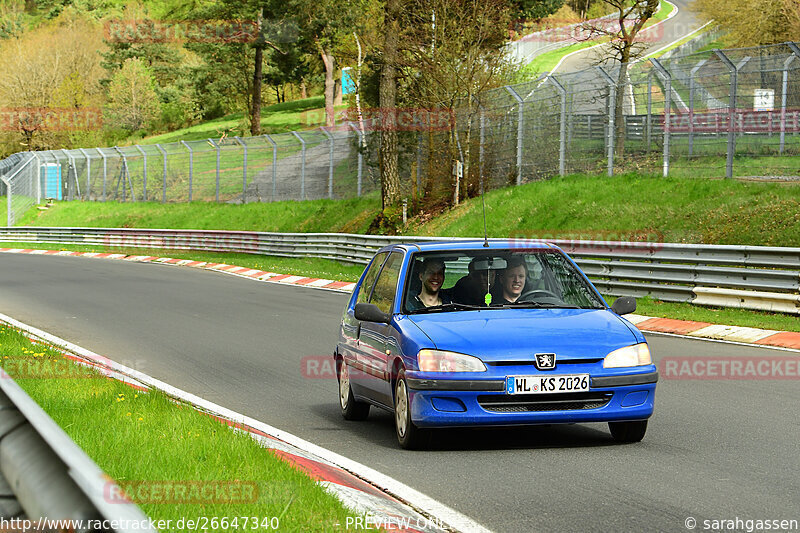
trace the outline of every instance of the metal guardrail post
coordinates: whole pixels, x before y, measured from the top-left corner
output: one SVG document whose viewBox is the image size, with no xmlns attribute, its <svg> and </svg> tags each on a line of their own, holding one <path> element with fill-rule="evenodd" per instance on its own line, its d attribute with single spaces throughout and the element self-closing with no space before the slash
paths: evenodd
<svg viewBox="0 0 800 533">
<path fill-rule="evenodd" d="M 361 197 L 362 189 L 362 179 L 363 159 L 363 155 L 362 151 L 365 145 L 364 140 L 364 133 L 355 125 L 357 124 L 351 122 L 349 126 L 355 131 L 358 136 L 359 141 L 358 146 L 359 146 L 357 158 L 357 196 Z M 418 177 L 420 171 L 418 166 Z"/>
<path fill-rule="evenodd" d="M 779 153 L 783 154 L 785 147 L 786 113 L 788 82 L 788 73 L 790 64 L 796 59 L 800 57 L 800 49 L 794 42 L 788 42 L 787 45 L 792 51 L 792 55 L 784 61 L 783 67 L 782 78 L 781 114 L 780 123 L 780 140 Z"/>
<path fill-rule="evenodd" d="M 694 128 L 694 105 L 695 83 L 695 76 L 697 71 L 709 60 L 703 59 L 696 64 L 696 66 L 691 69 L 689 80 L 689 129 L 688 152 L 690 158 L 693 154 Z"/>
<path fill-rule="evenodd" d="M 560 99 L 561 103 L 560 108 L 560 127 L 559 150 L 559 172 L 560 176 L 564 176 L 566 173 L 566 122 L 567 100 L 567 95 L 566 90 L 560 82 L 556 79 L 554 75 L 552 75 L 547 78 L 554 86 L 560 94 Z"/>
<path fill-rule="evenodd" d="M 671 107 L 672 77 L 669 71 L 656 59 L 653 58 L 650 61 L 655 67 L 659 75 L 664 79 L 665 87 L 664 118 L 663 163 L 663 176 L 667 178 L 669 171 L 670 141 Z"/>
<path fill-rule="evenodd" d="M 609 102 L 607 111 L 609 115 L 608 120 L 608 132 L 606 140 L 607 146 L 607 176 L 613 176 L 614 166 L 615 135 L 616 95 L 617 88 L 616 83 L 600 65 L 595 67 L 600 73 L 602 78 L 607 82 L 609 91 Z"/>
<path fill-rule="evenodd" d="M 518 108 L 517 128 L 516 167 L 517 165 L 516 185 L 519 186 L 522 182 L 522 159 L 523 141 L 524 119 L 524 101 L 516 91 L 510 86 L 504 86 L 511 96 L 516 100 Z"/>
<path fill-rule="evenodd" d="M 247 200 L 247 173 L 248 151 L 248 147 L 242 140 L 238 135 L 233 138 L 243 147 L 243 183 L 242 204 L 245 204 Z"/>
<path fill-rule="evenodd" d="M 332 134 L 324 127 L 319 128 L 328 139 L 329 143 L 329 164 L 328 187 L 328 195 L 329 199 L 333 199 L 333 190 L 334 168 L 334 138 Z"/>
<path fill-rule="evenodd" d="M 147 154 L 145 150 L 141 146 L 137 144 L 138 145 L 134 145 L 137 149 L 143 156 L 143 201 L 147 202 Z"/>
<path fill-rule="evenodd" d="M 269 134 L 261 135 L 268 140 L 272 146 L 272 196 L 271 201 L 275 202 L 277 179 L 277 145 L 276 143 Z"/>
<path fill-rule="evenodd" d="M 90 200 L 91 175 L 91 157 L 85 149 L 81 148 L 78 150 L 83 154 L 86 161 L 87 168 L 86 187 L 86 200 Z"/>
<path fill-rule="evenodd" d="M 216 149 L 216 190 L 215 201 L 218 202 L 220 201 L 220 162 L 221 148 L 214 140 L 210 138 L 206 140 Z"/>
<path fill-rule="evenodd" d="M 306 142 L 300 135 L 297 131 L 292 131 L 293 135 L 301 142 L 301 200 L 306 200 L 305 187 L 305 182 L 306 160 Z"/>
<path fill-rule="evenodd" d="M 185 141 L 181 140 L 181 144 L 189 151 L 189 180 L 188 201 L 190 202 L 192 201 L 193 183 L 193 151 L 191 147 Z"/>
<path fill-rule="evenodd" d="M 107 162 L 106 155 L 102 152 L 100 148 L 96 148 L 101 157 L 103 161 L 103 178 L 102 197 L 102 201 L 105 202 L 106 200 L 106 193 L 107 171 Z"/>
<path fill-rule="evenodd" d="M 161 202 L 166 203 L 167 176 L 167 153 L 165 149 L 159 144 L 155 144 L 156 148 L 162 153 L 163 161 L 163 168 L 162 179 L 163 183 L 162 188 L 162 198 Z"/>
<path fill-rule="evenodd" d="M 733 168 L 733 162 L 736 146 L 735 124 L 736 110 L 736 95 L 738 83 L 738 73 L 739 67 L 733 64 L 727 56 L 719 49 L 712 50 L 720 60 L 726 65 L 729 70 L 731 80 L 729 92 L 729 116 L 726 164 L 726 178 L 732 178 Z"/>
</svg>

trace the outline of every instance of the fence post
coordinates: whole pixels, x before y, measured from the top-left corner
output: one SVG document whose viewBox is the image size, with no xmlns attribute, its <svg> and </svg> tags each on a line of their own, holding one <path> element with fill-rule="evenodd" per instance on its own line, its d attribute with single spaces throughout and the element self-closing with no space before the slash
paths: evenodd
<svg viewBox="0 0 800 533">
<path fill-rule="evenodd" d="M 652 70 L 648 72 L 647 81 L 647 101 L 646 124 L 646 149 L 649 153 L 651 145 L 652 121 L 652 77 L 653 73 Z"/>
<path fill-rule="evenodd" d="M 608 85 L 609 93 L 609 100 L 607 112 L 609 113 L 608 122 L 608 133 L 606 137 L 607 149 L 607 176 L 613 176 L 614 164 L 615 134 L 615 117 L 616 87 L 616 83 L 599 64 L 596 68 Z"/>
<path fill-rule="evenodd" d="M 242 140 L 238 135 L 233 138 L 243 147 L 243 185 L 242 204 L 246 204 L 247 194 L 247 173 L 248 151 L 248 147 Z"/>
<path fill-rule="evenodd" d="M 61 150 L 67 158 L 68 162 L 67 182 L 68 196 L 68 201 L 72 201 L 74 198 L 74 187 L 71 179 L 70 178 L 70 171 L 71 169 L 75 176 L 75 183 L 77 186 L 77 170 L 75 166 L 75 162 L 73 156 L 68 153 L 66 149 Z M 78 187 L 78 196 L 80 196 L 79 185 Z"/>
<path fill-rule="evenodd" d="M 483 106 L 481 106 L 480 117 L 480 128 L 479 151 L 479 171 L 481 183 L 483 183 L 484 177 L 485 148 L 485 137 L 486 121 L 485 110 Z M 420 153 L 421 151 L 421 134 L 420 136 Z"/>
<path fill-rule="evenodd" d="M 293 135 L 301 142 L 301 200 L 305 200 L 305 178 L 306 156 L 306 142 L 300 135 L 297 131 L 292 131 Z"/>
<path fill-rule="evenodd" d="M 669 71 L 656 59 L 652 58 L 650 61 L 655 67 L 659 75 L 664 79 L 665 87 L 664 118 L 663 164 L 663 176 L 667 177 L 669 170 L 670 142 L 671 103 L 671 95 L 672 89 L 671 85 L 672 77 Z"/>
<path fill-rule="evenodd" d="M 697 65 L 691 69 L 689 83 L 689 134 L 688 155 L 692 157 L 693 153 L 694 127 L 694 104 L 695 82 L 695 74 L 707 61 L 707 59 L 703 59 L 697 63 Z"/>
<path fill-rule="evenodd" d="M 210 138 L 206 140 L 216 149 L 216 188 L 215 201 L 219 203 L 220 185 L 220 147 L 214 140 Z"/>
<path fill-rule="evenodd" d="M 167 153 L 160 144 L 155 144 L 156 148 L 162 153 L 163 159 L 163 175 L 162 198 L 162 203 L 166 203 L 167 174 Z"/>
<path fill-rule="evenodd" d="M 523 139 L 524 117 L 524 101 L 514 89 L 510 86 L 505 86 L 505 88 L 517 102 L 518 109 L 517 132 L 516 162 L 517 168 L 516 185 L 520 185 L 522 181 L 522 161 Z"/>
<path fill-rule="evenodd" d="M 733 159 L 735 152 L 736 143 L 735 126 L 736 104 L 736 92 L 738 81 L 738 69 L 720 49 L 714 49 L 713 51 L 722 62 L 728 67 L 731 79 L 729 93 L 729 102 L 728 104 L 729 110 L 727 152 L 726 163 L 726 178 L 731 178 L 733 170 Z"/>
<path fill-rule="evenodd" d="M 114 150 L 119 154 L 122 160 L 122 166 L 121 173 L 120 177 L 123 182 L 122 185 L 123 197 L 123 202 L 127 201 L 126 192 L 126 185 L 124 182 L 129 180 L 129 175 L 127 161 L 126 157 L 119 147 L 114 146 Z M 135 197 L 133 194 L 132 186 L 131 184 L 132 201 L 136 202 L 135 201 Z M 115 197 L 117 196 L 117 192 L 115 190 Z M 119 182 L 118 185 L 119 188 Z"/>
<path fill-rule="evenodd" d="M 794 42 L 788 42 L 787 45 L 792 51 L 793 55 L 786 59 L 783 64 L 782 81 L 781 115 L 780 122 L 780 142 L 779 153 L 782 155 L 785 147 L 786 111 L 788 84 L 788 72 L 789 66 L 795 58 L 800 57 L 800 49 Z"/>
<path fill-rule="evenodd" d="M 276 143 L 269 134 L 261 135 L 271 143 L 273 151 L 272 166 L 272 197 L 271 201 L 275 202 L 276 190 L 277 166 L 277 145 Z"/>
<path fill-rule="evenodd" d="M 333 186 L 334 164 L 334 139 L 332 134 L 323 127 L 319 128 L 328 139 L 329 143 L 329 165 L 328 188 L 328 195 L 329 199 L 333 199 Z"/>
<path fill-rule="evenodd" d="M 142 149 L 140 145 L 136 144 L 138 145 L 134 145 L 137 149 L 143 156 L 143 201 L 147 202 L 147 156 L 146 151 Z"/>
<path fill-rule="evenodd" d="M 87 167 L 86 200 L 90 200 L 91 172 L 91 158 L 85 149 L 81 148 L 79 150 L 83 155 L 86 161 Z"/>
<path fill-rule="evenodd" d="M 188 201 L 191 202 L 193 194 L 193 151 L 191 147 L 185 141 L 181 140 L 181 144 L 189 151 L 189 182 Z"/>
<path fill-rule="evenodd" d="M 37 204 L 41 204 L 41 163 L 38 156 L 35 152 L 32 152 L 33 156 L 36 160 L 37 165 L 36 174 L 36 186 Z M 10 188 L 7 187 L 7 192 L 10 197 L 11 192 Z"/>
<path fill-rule="evenodd" d="M 363 137 L 364 133 L 357 127 L 355 123 L 352 122 L 348 125 L 357 133 L 359 140 L 359 146 L 357 160 L 357 196 L 361 197 L 362 191 L 362 180 L 363 158 L 362 150 L 364 146 L 364 141 Z M 418 177 L 419 175 L 419 167 L 418 169 Z"/>
<path fill-rule="evenodd" d="M 103 182 L 102 197 L 102 201 L 105 202 L 106 200 L 106 192 L 107 170 L 107 162 L 105 154 L 101 150 L 100 148 L 96 148 L 101 157 L 103 161 Z"/>
<path fill-rule="evenodd" d="M 566 172 L 566 118 L 567 96 L 566 90 L 560 82 L 552 75 L 547 78 L 555 87 L 559 93 L 561 98 L 560 115 L 560 134 L 559 157 L 559 172 L 560 176 L 564 176 Z"/>
</svg>

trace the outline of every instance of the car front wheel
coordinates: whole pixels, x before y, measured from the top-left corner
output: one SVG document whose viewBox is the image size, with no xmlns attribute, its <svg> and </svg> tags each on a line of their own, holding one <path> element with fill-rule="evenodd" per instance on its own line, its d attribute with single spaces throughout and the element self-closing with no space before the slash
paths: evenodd
<svg viewBox="0 0 800 533">
<path fill-rule="evenodd" d="M 642 421 L 616 422 L 610 422 L 608 423 L 611 434 L 615 441 L 622 443 L 629 443 L 638 442 L 642 440 L 646 432 L 648 422 L 646 419 Z"/>
<path fill-rule="evenodd" d="M 398 374 L 395 386 L 394 404 L 396 433 L 400 446 L 405 449 L 420 449 L 425 447 L 428 441 L 428 434 L 426 430 L 421 429 L 414 425 L 411 419 L 411 412 L 410 397 L 405 376 L 405 372 L 402 368 Z"/>
<path fill-rule="evenodd" d="M 355 401 L 350 384 L 350 375 L 347 364 L 343 360 L 339 360 L 339 396 L 341 411 L 343 418 L 347 420 L 365 420 L 369 413 L 370 405 L 366 403 Z"/>
</svg>

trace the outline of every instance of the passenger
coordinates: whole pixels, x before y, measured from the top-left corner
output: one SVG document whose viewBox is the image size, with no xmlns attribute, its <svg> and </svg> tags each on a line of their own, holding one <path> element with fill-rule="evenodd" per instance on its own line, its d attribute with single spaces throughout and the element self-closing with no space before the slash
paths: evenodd
<svg viewBox="0 0 800 533">
<path fill-rule="evenodd" d="M 419 274 L 419 278 L 422 283 L 420 292 L 407 300 L 406 304 L 406 308 L 410 311 L 418 310 L 424 308 L 451 303 L 449 296 L 441 291 L 441 287 L 444 281 L 445 273 L 445 264 L 440 258 L 427 258 L 421 265 Z"/>
<path fill-rule="evenodd" d="M 526 286 L 528 270 L 528 266 L 523 257 L 517 256 L 512 256 L 507 261 L 507 268 L 499 275 L 499 289 L 492 303 L 501 305 L 506 304 L 515 303 L 524 291 Z"/>
<path fill-rule="evenodd" d="M 475 257 L 470 262 L 468 266 L 468 274 L 457 281 L 452 290 L 452 296 L 454 301 L 461 303 L 480 306 L 485 305 L 485 296 L 494 282 L 496 271 L 489 269 L 476 269 L 475 264 L 479 261 L 487 262 L 485 258 Z"/>
</svg>

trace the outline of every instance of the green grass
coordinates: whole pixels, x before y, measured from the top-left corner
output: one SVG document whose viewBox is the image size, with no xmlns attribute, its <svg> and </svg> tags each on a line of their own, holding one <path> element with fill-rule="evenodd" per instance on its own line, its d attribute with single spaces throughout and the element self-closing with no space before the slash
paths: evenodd
<svg viewBox="0 0 800 533">
<path fill-rule="evenodd" d="M 376 193 L 360 197 L 342 200 L 287 201 L 268 203 L 252 203 L 241 205 L 195 202 L 189 203 L 163 204 L 155 202 L 122 203 L 112 202 L 56 202 L 47 211 L 29 210 L 18 225 L 57 226 L 114 227 L 168 228 L 173 229 L 215 229 L 281 232 L 331 232 L 364 233 L 380 208 L 380 201 Z"/>
<path fill-rule="evenodd" d="M 576 238 L 581 235 L 589 239 L 615 235 L 619 237 L 641 234 L 664 242 L 785 246 L 800 246 L 800 187 L 794 185 L 671 177 L 665 178 L 628 174 L 611 177 L 576 175 L 491 191 L 486 194 L 486 219 L 491 237 L 532 234 L 553 238 Z M 408 234 L 462 237 L 479 236 L 484 232 L 480 198 L 474 198 L 424 223 L 415 222 L 407 230 Z"/>
<path fill-rule="evenodd" d="M 274 134 L 307 129 L 324 125 L 324 96 L 316 96 L 308 98 L 266 106 L 262 109 L 261 125 L 263 133 Z M 131 141 L 131 144 L 152 144 L 196 140 L 203 140 L 209 138 L 219 139 L 224 132 L 229 138 L 236 135 L 250 135 L 241 129 L 244 118 L 243 113 L 236 113 L 189 127 L 162 134 Z"/>
<path fill-rule="evenodd" d="M 200 516 L 235 517 L 279 517 L 280 531 L 330 531 L 354 514 L 305 474 L 295 469 L 249 437 L 185 405 L 178 405 L 159 392 L 144 393 L 66 360 L 62 354 L 45 346 L 32 343 L 21 333 L 3 324 L 0 328 L 3 366 L 20 385 L 106 473 L 126 487 L 134 489 L 128 494 L 149 517 L 158 520 L 172 520 L 173 526 L 161 531 L 180 531 L 176 526 L 179 518 Z M 236 485 L 242 496 L 230 502 L 215 498 L 198 503 L 171 503 L 155 493 L 141 490 L 145 488 L 202 487 L 230 487 Z M 226 530 L 221 527 L 209 530 Z"/>
</svg>

